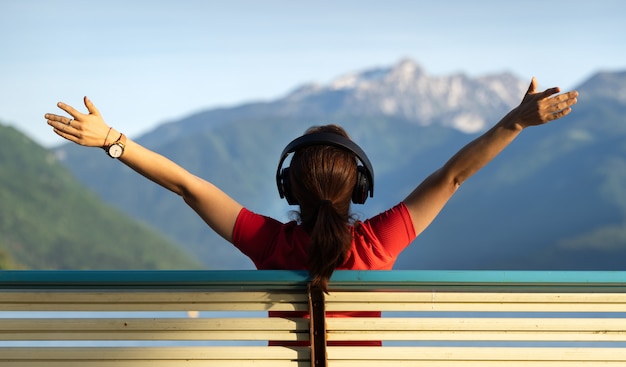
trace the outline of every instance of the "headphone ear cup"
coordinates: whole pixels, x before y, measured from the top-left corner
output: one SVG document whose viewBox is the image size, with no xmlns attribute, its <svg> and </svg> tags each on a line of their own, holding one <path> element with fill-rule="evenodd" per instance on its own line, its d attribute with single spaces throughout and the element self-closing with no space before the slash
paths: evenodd
<svg viewBox="0 0 626 367">
<path fill-rule="evenodd" d="M 352 202 L 356 204 L 364 204 L 368 196 L 368 193 L 370 189 L 370 185 L 366 171 L 364 167 L 359 165 L 357 168 L 357 177 L 355 186 L 353 190 L 352 198 Z"/>
<path fill-rule="evenodd" d="M 298 203 L 293 194 L 290 183 L 289 167 L 282 169 L 280 177 L 280 191 L 287 201 L 289 205 L 297 205 Z"/>
</svg>

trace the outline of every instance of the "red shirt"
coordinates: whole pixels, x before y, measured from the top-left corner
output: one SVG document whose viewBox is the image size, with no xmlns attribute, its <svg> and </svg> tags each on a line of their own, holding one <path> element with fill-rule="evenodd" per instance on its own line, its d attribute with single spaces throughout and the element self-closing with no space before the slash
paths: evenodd
<svg viewBox="0 0 626 367">
<path fill-rule="evenodd" d="M 311 244 L 310 237 L 303 228 L 294 221 L 284 224 L 272 218 L 253 213 L 244 208 L 240 213 L 234 226 L 233 243 L 236 247 L 251 259 L 259 270 L 307 270 L 308 256 L 308 250 Z M 410 215 L 405 205 L 401 203 L 392 208 L 371 218 L 366 220 L 356 227 L 351 227 L 353 240 L 353 244 L 344 264 L 337 269 L 342 270 L 391 270 L 400 252 L 406 248 L 416 236 Z"/>
<path fill-rule="evenodd" d="M 311 243 L 310 237 L 306 231 L 294 221 L 282 223 L 272 218 L 254 213 L 244 208 L 240 213 L 235 224 L 233 235 L 233 244 L 253 261 L 258 270 L 307 270 L 308 254 Z M 366 220 L 355 227 L 351 227 L 353 242 L 344 264 L 337 269 L 341 270 L 391 270 L 398 256 L 411 242 L 416 236 L 410 215 L 405 205 L 401 203 L 392 208 L 371 218 Z M 336 313 L 328 312 L 327 317 L 380 317 L 381 312 L 346 312 Z M 270 317 L 307 317 L 309 313 L 281 312 L 271 312 Z M 381 341 L 337 342 L 328 345 L 381 345 Z M 305 344 L 295 342 L 286 342 L 274 343 L 270 345 L 296 346 Z"/>
</svg>

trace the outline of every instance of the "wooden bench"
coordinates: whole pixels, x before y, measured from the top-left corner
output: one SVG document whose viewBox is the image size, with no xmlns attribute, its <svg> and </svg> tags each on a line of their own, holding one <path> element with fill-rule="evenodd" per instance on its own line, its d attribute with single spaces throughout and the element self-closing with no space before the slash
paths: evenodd
<svg viewBox="0 0 626 367">
<path fill-rule="evenodd" d="M 334 366 L 626 366 L 626 272 L 428 271 L 339 271 L 334 274 L 328 295 L 308 289 L 306 273 L 289 271 L 0 271 L 0 366 Z M 383 311 L 382 318 L 324 318 L 324 311 Z M 326 341 L 383 340 L 383 347 L 326 347 Z M 267 311 L 310 311 L 314 314 L 313 320 L 267 318 Z M 267 346 L 267 340 L 305 341 L 313 347 Z"/>
</svg>

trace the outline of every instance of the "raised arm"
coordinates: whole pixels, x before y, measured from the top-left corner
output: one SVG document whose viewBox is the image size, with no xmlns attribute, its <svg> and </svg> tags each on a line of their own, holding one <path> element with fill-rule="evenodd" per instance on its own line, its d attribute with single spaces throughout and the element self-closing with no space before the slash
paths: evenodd
<svg viewBox="0 0 626 367">
<path fill-rule="evenodd" d="M 421 233 L 434 219 L 461 184 L 488 163 L 516 138 L 522 130 L 530 126 L 541 125 L 560 118 L 571 112 L 571 106 L 577 102 L 577 92 L 573 91 L 557 95 L 559 88 L 551 88 L 541 92 L 536 92 L 537 79 L 533 78 L 527 92 L 520 105 L 512 110 L 488 131 L 465 146 L 439 169 L 426 178 L 404 201 L 411 215 L 417 235 Z"/>
<path fill-rule="evenodd" d="M 209 226 L 228 241 L 232 241 L 232 234 L 236 218 L 242 206 L 214 185 L 192 174 L 169 159 L 138 144 L 130 139 L 126 139 L 124 150 L 119 160 L 148 179 L 181 196 L 190 207 L 195 210 Z M 58 107 L 65 111 L 71 118 L 50 113 L 45 115 L 48 124 L 53 127 L 54 132 L 68 140 L 84 146 L 93 147 L 107 147 L 118 139 L 121 133 L 107 125 L 97 109 L 86 96 L 84 102 L 89 113 L 83 114 L 65 103 L 59 103 Z"/>
</svg>

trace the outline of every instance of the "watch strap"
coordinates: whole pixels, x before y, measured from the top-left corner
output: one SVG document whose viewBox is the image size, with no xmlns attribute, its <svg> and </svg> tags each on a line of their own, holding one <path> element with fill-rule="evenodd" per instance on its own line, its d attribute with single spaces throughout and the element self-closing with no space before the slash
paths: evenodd
<svg viewBox="0 0 626 367">
<path fill-rule="evenodd" d="M 116 141 L 114 143 L 122 146 L 122 148 L 125 148 L 126 144 L 126 136 L 122 133 L 120 133 L 120 135 Z"/>
</svg>

